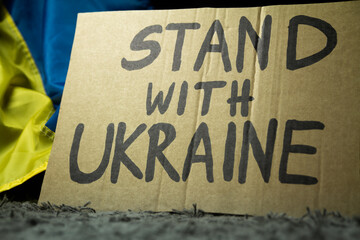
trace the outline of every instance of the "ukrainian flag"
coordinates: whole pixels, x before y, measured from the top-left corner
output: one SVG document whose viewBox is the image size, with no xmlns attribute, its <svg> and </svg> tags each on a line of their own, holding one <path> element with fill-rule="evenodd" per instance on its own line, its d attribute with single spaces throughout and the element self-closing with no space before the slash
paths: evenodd
<svg viewBox="0 0 360 240">
<path fill-rule="evenodd" d="M 55 133 L 56 123 L 68 66 L 75 29 L 77 13 L 84 12 L 141 9 L 152 9 L 149 0 L 4 0 L 0 1 L 0 192 L 10 189 L 21 184 L 30 178 L 46 169 Z"/>
</svg>

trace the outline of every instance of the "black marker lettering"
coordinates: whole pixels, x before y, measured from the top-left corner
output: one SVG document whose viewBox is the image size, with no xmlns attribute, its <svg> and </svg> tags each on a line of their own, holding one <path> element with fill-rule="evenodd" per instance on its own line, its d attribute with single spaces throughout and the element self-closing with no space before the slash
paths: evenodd
<svg viewBox="0 0 360 240">
<path fill-rule="evenodd" d="M 241 17 L 239 25 L 238 40 L 238 52 L 236 62 L 237 72 L 241 73 L 243 69 L 244 59 L 244 52 L 245 46 L 246 32 L 247 32 L 252 43 L 256 51 L 258 56 L 258 60 L 261 70 L 263 70 L 267 67 L 268 61 L 268 54 L 270 41 L 272 18 L 270 15 L 267 15 L 263 21 L 261 37 L 260 39 L 258 35 L 247 18 L 245 17 Z"/>
<path fill-rule="evenodd" d="M 259 167 L 261 174 L 263 178 L 264 182 L 268 183 L 270 178 L 272 162 L 274 147 L 276 137 L 277 123 L 277 119 L 270 119 L 269 123 L 266 143 L 266 147 L 265 154 L 262 148 L 254 127 L 250 121 L 246 121 L 244 125 L 243 136 L 243 140 L 241 152 L 241 156 L 239 168 L 239 177 L 238 181 L 242 184 L 246 182 L 246 177 L 248 162 L 249 149 L 249 145 L 251 144 L 253 152 L 254 157 Z"/>
<path fill-rule="evenodd" d="M 118 129 L 116 137 L 115 146 L 115 151 L 111 171 L 111 182 L 115 184 L 117 182 L 120 169 L 120 163 L 122 162 L 137 179 L 142 179 L 143 175 L 140 170 L 128 156 L 125 152 L 130 145 L 141 135 L 141 133 L 145 131 L 147 125 L 143 124 L 139 125 L 136 129 L 126 141 L 124 141 L 124 138 L 126 130 L 126 125 L 123 121 L 118 124 Z"/>
<path fill-rule="evenodd" d="M 335 47 L 337 43 L 337 34 L 335 29 L 328 23 L 320 19 L 315 18 L 302 15 L 300 15 L 292 18 L 289 23 L 288 43 L 287 50 L 287 69 L 294 70 L 308 66 L 309 66 L 319 61 L 329 55 Z M 308 25 L 316 28 L 325 34 L 327 38 L 327 43 L 325 47 L 320 51 L 310 56 L 297 60 L 296 57 L 297 42 L 298 26 L 300 24 Z"/>
<path fill-rule="evenodd" d="M 234 122 L 230 122 L 228 125 L 228 129 L 225 147 L 225 153 L 223 167 L 223 176 L 225 181 L 231 181 L 233 177 L 234 161 L 235 154 L 236 138 L 236 126 Z"/>
<path fill-rule="evenodd" d="M 130 71 L 135 70 L 141 69 L 151 64 L 158 56 L 160 54 L 161 48 L 160 44 L 156 41 L 144 41 L 145 38 L 149 35 L 153 33 L 161 33 L 162 31 L 162 26 L 160 25 L 153 25 L 147 27 L 142 30 L 135 36 L 130 45 L 130 49 L 134 51 L 149 50 L 150 50 L 150 54 L 146 57 L 140 60 L 134 61 L 130 61 L 125 58 L 122 58 L 121 63 L 122 67 L 125 69 Z"/>
<path fill-rule="evenodd" d="M 236 105 L 239 101 L 241 104 L 241 114 L 244 118 L 248 116 L 249 102 L 254 100 L 254 99 L 250 94 L 250 81 L 251 80 L 247 79 L 243 82 L 242 91 L 242 96 L 238 96 L 238 83 L 235 79 L 232 83 L 231 92 L 231 97 L 227 101 L 230 105 L 230 115 L 235 117 L 236 113 Z"/>
<path fill-rule="evenodd" d="M 175 83 L 172 83 L 170 87 L 167 95 L 165 99 L 165 101 L 163 101 L 163 93 L 161 90 L 155 98 L 153 103 L 151 103 L 152 95 L 152 85 L 151 81 L 148 85 L 148 88 L 146 102 L 146 107 L 147 115 L 151 115 L 155 110 L 158 105 L 159 112 L 162 114 L 164 114 L 167 110 L 171 101 L 172 97 L 174 91 Z"/>
<path fill-rule="evenodd" d="M 315 184 L 318 182 L 317 178 L 309 176 L 290 174 L 287 173 L 288 160 L 290 151 L 291 153 L 316 154 L 316 148 L 311 146 L 305 145 L 291 145 L 292 135 L 294 130 L 312 130 L 314 129 L 323 130 L 325 126 L 323 123 L 316 121 L 307 121 L 287 120 L 284 135 L 283 150 L 281 158 L 279 173 L 279 179 L 281 183 L 298 184 L 310 185 Z"/>
<path fill-rule="evenodd" d="M 189 145 L 187 155 L 184 164 L 183 172 L 182 177 L 183 181 L 186 181 L 190 173 L 191 167 L 193 163 L 197 163 L 201 162 L 205 163 L 206 167 L 207 181 L 212 182 L 214 181 L 213 176 L 213 160 L 211 148 L 211 143 L 207 123 L 202 122 L 199 126 L 194 135 Z M 201 140 L 203 140 L 205 151 L 205 155 L 197 155 L 196 153 L 199 146 Z"/>
<path fill-rule="evenodd" d="M 203 63 L 206 53 L 211 52 L 220 52 L 221 54 L 225 72 L 228 72 L 232 70 L 231 63 L 229 57 L 228 49 L 227 44 L 225 39 L 224 30 L 219 20 L 215 20 L 208 31 L 206 36 L 203 42 L 200 50 L 197 57 L 194 67 L 194 71 L 199 71 Z M 211 41 L 216 31 L 217 34 L 219 42 L 219 44 L 211 44 Z"/>
<path fill-rule="evenodd" d="M 222 88 L 227 85 L 225 81 L 210 81 L 208 82 L 199 82 L 195 84 L 194 88 L 198 90 L 200 89 L 204 89 L 204 95 L 202 108 L 201 115 L 204 116 L 208 113 L 209 110 L 211 97 L 213 88 Z"/>
<path fill-rule="evenodd" d="M 177 113 L 179 116 L 183 115 L 183 114 L 185 110 L 186 103 L 188 90 L 188 83 L 185 81 L 184 80 L 181 86 L 181 90 L 180 92 L 178 104 Z"/>
<path fill-rule="evenodd" d="M 99 179 L 104 173 L 108 165 L 114 136 L 114 124 L 109 124 L 107 128 L 107 133 L 106 137 L 103 157 L 97 169 L 90 173 L 86 173 L 82 172 L 79 168 L 78 161 L 78 155 L 80 144 L 81 139 L 84 129 L 84 124 L 80 123 L 76 127 L 72 145 L 71 148 L 69 161 L 70 167 L 69 166 L 70 173 L 70 177 L 72 181 L 82 184 L 88 184 L 93 182 Z"/>
<path fill-rule="evenodd" d="M 171 23 L 167 25 L 166 30 L 176 30 L 178 31 L 177 36 L 174 53 L 173 60 L 172 71 L 177 71 L 180 69 L 181 61 L 182 49 L 184 42 L 185 35 L 185 31 L 188 29 L 199 29 L 201 24 L 197 23 Z"/>
<path fill-rule="evenodd" d="M 180 178 L 179 174 L 177 172 L 173 167 L 165 156 L 163 152 L 174 140 L 176 136 L 176 132 L 174 127 L 170 124 L 166 123 L 159 123 L 154 125 L 148 130 L 149 138 L 149 147 L 148 151 L 145 181 L 149 182 L 153 180 L 155 168 L 155 159 L 157 158 L 171 179 L 176 182 L 179 182 Z M 163 131 L 165 135 L 164 141 L 159 145 L 159 139 L 160 131 Z"/>
</svg>

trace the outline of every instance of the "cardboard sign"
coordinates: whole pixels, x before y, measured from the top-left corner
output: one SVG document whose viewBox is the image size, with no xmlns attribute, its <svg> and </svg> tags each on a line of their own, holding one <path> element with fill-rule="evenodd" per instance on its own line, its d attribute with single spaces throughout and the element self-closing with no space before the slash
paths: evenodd
<svg viewBox="0 0 360 240">
<path fill-rule="evenodd" d="M 269 212 L 285 212 L 294 216 L 301 216 L 307 208 L 335 210 L 347 215 L 360 214 L 359 108 L 360 56 L 360 2 L 283 6 L 242 9 L 198 9 L 155 11 L 128 11 L 79 14 L 69 69 L 54 143 L 39 202 L 46 201 L 76 205 L 91 201 L 94 208 L 101 210 L 142 210 L 165 211 L 190 208 L 195 202 L 203 211 L 242 214 L 265 214 Z"/>
</svg>

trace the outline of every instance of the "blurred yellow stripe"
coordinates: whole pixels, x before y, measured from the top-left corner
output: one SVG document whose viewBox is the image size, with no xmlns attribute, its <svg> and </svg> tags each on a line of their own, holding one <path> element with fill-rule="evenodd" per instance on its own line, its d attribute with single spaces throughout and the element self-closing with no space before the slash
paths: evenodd
<svg viewBox="0 0 360 240">
<path fill-rule="evenodd" d="M 54 133 L 45 126 L 45 124 L 54 111 L 51 99 L 46 95 L 40 75 L 33 59 L 26 44 L 7 10 L 1 4 L 0 9 L 0 192 L 10 189 L 21 184 L 30 178 L 46 169 L 53 141 Z"/>
</svg>

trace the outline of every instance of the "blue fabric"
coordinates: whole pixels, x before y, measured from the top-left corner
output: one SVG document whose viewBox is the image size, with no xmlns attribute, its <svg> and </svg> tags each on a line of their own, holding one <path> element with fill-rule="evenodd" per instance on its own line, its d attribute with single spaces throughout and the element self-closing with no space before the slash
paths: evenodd
<svg viewBox="0 0 360 240">
<path fill-rule="evenodd" d="M 56 111 L 47 124 L 50 129 L 55 131 L 60 102 L 66 77 L 75 30 L 77 14 L 81 12 L 107 11 L 118 10 L 130 10 L 137 9 L 139 10 L 152 9 L 149 0 L 8 0 L 4 2 L 26 42 L 41 74 L 45 90 L 48 95 L 52 100 Z"/>
</svg>

